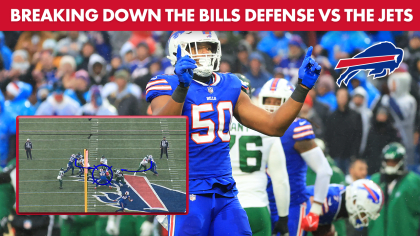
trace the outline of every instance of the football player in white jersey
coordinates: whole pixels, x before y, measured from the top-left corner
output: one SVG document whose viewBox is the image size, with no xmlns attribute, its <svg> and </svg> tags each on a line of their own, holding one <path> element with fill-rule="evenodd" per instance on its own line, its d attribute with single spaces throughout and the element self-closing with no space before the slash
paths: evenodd
<svg viewBox="0 0 420 236">
<path fill-rule="evenodd" d="M 266 166 L 273 182 L 275 198 L 278 208 L 279 219 L 276 224 L 273 233 L 279 232 L 283 235 L 288 233 L 287 220 L 290 198 L 290 191 L 285 155 L 279 138 L 267 136 L 256 131 L 248 128 L 239 123 L 236 119 L 232 118 L 231 129 L 230 154 L 232 165 L 232 174 L 239 192 L 238 198 L 242 206 L 246 211 L 253 235 L 256 236 L 270 236 L 272 231 L 269 207 L 269 202 L 266 190 L 267 183 Z M 250 82 L 246 77 L 240 74 L 234 74 L 245 83 Z M 246 92 L 250 95 L 250 87 Z"/>
</svg>

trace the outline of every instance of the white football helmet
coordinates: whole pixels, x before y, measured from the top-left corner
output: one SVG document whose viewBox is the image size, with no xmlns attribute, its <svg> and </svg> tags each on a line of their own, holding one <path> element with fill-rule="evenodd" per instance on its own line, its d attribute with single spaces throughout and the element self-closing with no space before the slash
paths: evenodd
<svg viewBox="0 0 420 236">
<path fill-rule="evenodd" d="M 382 190 L 377 184 L 370 180 L 366 179 L 361 179 L 354 182 L 346 188 L 346 208 L 349 215 L 349 220 L 354 227 L 357 228 L 365 227 L 369 225 L 369 220 L 375 220 L 379 217 L 379 213 L 382 208 L 384 200 L 384 196 Z"/>
<path fill-rule="evenodd" d="M 126 190 L 125 195 L 129 195 L 129 192 L 127 191 Z"/>
<path fill-rule="evenodd" d="M 197 68 L 192 71 L 200 77 L 206 77 L 210 76 L 213 71 L 218 71 L 220 63 L 221 57 L 221 45 L 215 32 L 213 31 L 174 31 L 171 35 L 169 39 L 167 44 L 168 54 L 167 58 L 171 60 L 172 65 L 175 65 L 177 61 L 177 51 L 178 45 L 181 45 L 182 56 L 189 55 L 193 59 L 198 60 Z M 198 49 L 197 44 L 201 43 L 206 42 L 212 44 L 211 54 L 198 54 Z M 195 47 L 196 54 L 191 55 L 191 47 Z"/>
<path fill-rule="evenodd" d="M 259 101 L 260 107 L 270 112 L 273 112 L 277 110 L 280 106 L 272 105 L 264 105 L 264 103 L 265 99 L 269 97 L 278 98 L 282 100 L 281 104 L 284 104 L 289 98 L 293 92 L 295 88 L 295 86 L 285 79 L 281 78 L 273 78 L 266 82 L 262 88 L 258 96 L 259 97 Z"/>
</svg>

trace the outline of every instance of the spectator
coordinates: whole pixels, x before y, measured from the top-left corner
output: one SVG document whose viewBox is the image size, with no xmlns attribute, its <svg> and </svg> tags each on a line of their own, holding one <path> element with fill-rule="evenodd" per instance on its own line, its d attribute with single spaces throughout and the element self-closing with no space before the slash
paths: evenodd
<svg viewBox="0 0 420 236">
<path fill-rule="evenodd" d="M 5 112 L 4 100 L 4 96 L 0 90 L 0 167 L 5 167 L 9 156 L 12 156 L 16 149 L 16 121 L 15 117 L 9 112 Z"/>
<path fill-rule="evenodd" d="M 154 62 L 153 58 L 150 55 L 150 51 L 148 45 L 144 42 L 142 42 L 138 44 L 136 52 L 137 56 L 137 60 L 134 61 L 131 66 L 131 76 L 134 80 L 135 84 L 139 85 L 142 90 L 145 91 L 146 86 L 149 81 L 151 78 L 150 67 Z"/>
<path fill-rule="evenodd" d="M 108 81 L 108 76 L 106 71 L 106 67 L 107 63 L 106 62 L 100 55 L 96 54 L 92 54 L 89 59 L 88 70 L 90 78 L 91 84 L 94 85 L 105 85 Z"/>
<path fill-rule="evenodd" d="M 42 74 L 42 77 L 45 78 L 45 82 L 48 84 L 52 85 L 60 79 L 56 77 L 57 71 L 57 69 L 54 64 L 54 57 L 52 53 L 49 51 L 45 50 L 40 53 L 40 54 L 39 70 Z M 38 71 L 36 68 L 35 71 Z"/>
<path fill-rule="evenodd" d="M 416 58 L 420 57 L 420 31 L 414 31 L 410 36 L 408 48 L 407 46 L 404 50 L 404 62 L 407 63 L 410 68 L 414 67 L 414 63 L 415 59 Z"/>
<path fill-rule="evenodd" d="M 4 33 L 0 31 L 0 52 L 3 63 L 3 66 L 5 70 L 10 70 L 12 59 L 12 52 L 5 44 L 5 40 Z"/>
<path fill-rule="evenodd" d="M 407 158 L 406 163 L 409 167 L 414 164 L 414 143 L 415 119 L 417 107 L 417 103 L 414 97 L 409 93 L 411 85 L 411 75 L 407 72 L 403 72 L 397 71 L 389 76 L 388 81 L 388 87 L 390 91 L 390 95 L 383 95 L 380 105 L 389 109 L 392 117 L 395 122 L 395 126 L 400 134 L 404 145 L 407 151 Z"/>
<path fill-rule="evenodd" d="M 130 93 L 128 84 L 130 79 L 127 70 L 120 70 L 115 73 L 115 82 L 118 86 L 118 90 L 108 96 L 108 100 L 113 106 L 117 108 L 119 115 L 140 115 L 140 107 L 139 102 L 136 97 L 135 97 Z"/>
<path fill-rule="evenodd" d="M 121 48 L 119 53 L 123 61 L 123 64 L 126 64 L 128 67 L 134 61 L 136 57 L 135 48 L 130 42 L 126 42 Z"/>
<path fill-rule="evenodd" d="M 402 235 L 407 236 L 417 236 L 419 231 L 420 211 L 419 197 L 420 195 L 420 177 L 413 172 L 405 170 L 405 164 L 406 154 L 404 146 L 398 143 L 391 143 L 384 148 L 382 154 L 382 164 L 381 171 L 373 175 L 371 179 L 380 186 L 384 194 L 384 204 L 380 212 L 380 216 L 374 221 L 370 222 L 368 227 L 369 235 L 398 236 Z"/>
<path fill-rule="evenodd" d="M 260 51 L 266 54 L 271 58 L 273 59 L 274 63 L 275 64 L 279 64 L 280 60 L 288 54 L 288 44 L 292 36 L 290 33 L 282 31 L 272 31 L 274 32 L 269 32 L 267 36 L 266 36 L 258 43 L 257 48 Z"/>
<path fill-rule="evenodd" d="M 219 71 L 222 73 L 227 73 L 232 72 L 233 58 L 232 58 L 229 56 L 223 56 L 221 60 L 220 67 Z"/>
<path fill-rule="evenodd" d="M 335 111 L 337 108 L 337 101 L 336 97 L 334 93 L 334 89 L 335 85 L 334 80 L 332 76 L 327 74 L 326 74 L 319 76 L 317 83 L 316 89 L 317 95 L 317 100 L 322 103 L 328 105 L 331 112 Z"/>
<path fill-rule="evenodd" d="M 299 68 L 301 65 L 305 56 L 305 52 L 304 50 L 306 47 L 302 40 L 300 36 L 296 35 L 293 35 L 290 40 L 288 44 L 288 52 L 287 57 L 282 58 L 276 69 L 280 69 L 282 73 L 283 73 L 285 77 L 284 78 L 291 82 L 293 84 L 297 84 L 298 80 L 298 72 Z"/>
<path fill-rule="evenodd" d="M 77 114 L 78 115 L 118 115 L 117 111 L 115 107 L 111 105 L 107 99 L 102 97 L 101 94 L 99 87 L 95 85 L 91 87 L 90 94 L 90 102 L 82 106 L 79 110 Z"/>
<path fill-rule="evenodd" d="M 139 45 L 139 43 L 144 42 L 148 45 L 149 51 L 152 56 L 155 52 L 156 48 L 156 43 L 153 38 L 152 36 L 152 32 L 150 31 L 133 31 L 129 41 L 132 45 Z"/>
<path fill-rule="evenodd" d="M 28 53 L 28 60 L 32 62 L 32 56 L 37 52 L 41 51 L 45 40 L 53 38 L 53 34 L 51 32 L 47 31 L 25 31 L 20 35 L 14 50 L 26 50 Z"/>
<path fill-rule="evenodd" d="M 83 45 L 88 41 L 88 39 L 84 32 L 74 31 L 70 31 L 68 32 L 67 33 L 67 37 L 64 38 L 59 41 L 57 46 L 58 52 L 62 55 L 69 55 L 75 57 L 77 57 L 82 49 Z"/>
<path fill-rule="evenodd" d="M 393 126 L 388 113 L 387 109 L 380 107 L 376 113 L 376 116 L 372 117 L 371 126 L 368 135 L 366 147 L 364 152 L 362 158 L 366 160 L 368 165 L 368 170 L 369 176 L 379 171 L 381 165 L 380 161 L 382 148 L 386 145 L 392 142 L 399 142 L 400 140 L 397 134 L 397 130 Z"/>
<path fill-rule="evenodd" d="M 359 85 L 352 93 L 352 99 L 349 105 L 351 109 L 352 109 L 359 113 L 361 117 L 362 121 L 362 126 L 363 130 L 361 143 L 360 146 L 359 155 L 362 155 L 365 149 L 367 141 L 368 134 L 370 129 L 370 124 L 372 116 L 372 112 L 367 106 L 367 94 L 365 90 L 361 87 Z"/>
<path fill-rule="evenodd" d="M 338 165 L 343 171 L 347 171 L 351 160 L 356 158 L 360 149 L 360 143 L 362 136 L 362 123 L 360 115 L 356 112 L 349 108 L 349 95 L 346 88 L 340 88 L 337 92 L 337 101 L 338 107 L 336 111 L 331 114 L 327 121 L 325 136 L 326 143 L 331 155 Z"/>
<path fill-rule="evenodd" d="M 69 88 L 71 87 L 74 80 L 75 73 L 76 67 L 76 62 L 74 58 L 75 57 L 70 56 L 66 55 L 68 56 L 63 56 L 61 60 L 60 61 L 60 65 L 57 71 L 56 76 L 62 83 L 65 88 Z"/>
<path fill-rule="evenodd" d="M 361 87 L 367 92 L 367 96 L 366 96 L 368 108 L 370 108 L 374 107 L 380 97 L 380 93 L 379 90 L 368 81 L 364 72 L 360 72 L 353 77 L 348 85 L 348 88 L 350 93 L 356 88 L 360 86 Z"/>
<path fill-rule="evenodd" d="M 5 112 L 9 112 L 15 117 L 21 115 L 25 115 L 29 116 L 34 115 L 36 110 L 34 106 L 32 106 L 28 99 L 32 92 L 32 88 L 31 85 L 20 81 L 15 82 L 11 82 L 7 85 L 6 90 L 6 98 L 7 100 L 4 105 Z"/>
<path fill-rule="evenodd" d="M 64 88 L 59 82 L 54 85 L 53 92 L 45 101 L 41 103 L 35 114 L 36 115 L 62 116 L 67 115 L 76 115 L 78 110 L 80 107 L 79 103 L 74 100 L 70 97 L 64 94 Z"/>
<path fill-rule="evenodd" d="M 69 96 L 76 101 L 81 105 L 82 105 L 86 104 L 88 89 L 89 91 L 90 81 L 88 73 L 84 70 L 80 70 L 75 73 L 75 74 L 73 79 L 67 84 L 65 94 Z"/>
<path fill-rule="evenodd" d="M 110 36 L 108 32 L 106 31 L 88 31 L 87 34 L 87 38 L 88 36 L 89 40 L 94 47 L 95 51 L 101 56 L 108 62 L 110 62 L 112 53 L 112 46 L 110 42 Z"/>
<path fill-rule="evenodd" d="M 355 181 L 360 179 L 364 179 L 367 177 L 368 171 L 368 166 L 365 160 L 361 159 L 356 159 L 351 162 L 348 172 L 350 173 L 345 177 L 346 185 L 350 185 Z"/>
<path fill-rule="evenodd" d="M 235 72 L 243 74 L 247 73 L 249 70 L 249 55 L 250 55 L 252 51 L 251 47 L 247 42 L 242 40 L 239 44 L 237 50 L 235 66 Z"/>
<path fill-rule="evenodd" d="M 93 42 L 89 41 L 88 40 L 85 44 L 84 42 L 81 52 L 81 57 L 78 58 L 78 63 L 77 69 L 80 70 L 82 69 L 87 71 L 88 70 L 89 60 L 91 56 L 95 53 L 95 46 Z"/>
<path fill-rule="evenodd" d="M 264 60 L 260 53 L 256 52 L 254 52 L 249 56 L 250 66 L 250 70 L 249 72 L 245 74 L 245 77 L 249 79 L 250 81 L 251 86 L 257 89 L 261 88 L 268 80 L 272 78 L 272 75 L 265 70 L 264 65 Z"/>
<path fill-rule="evenodd" d="M 322 127 L 325 127 L 327 120 L 330 114 L 329 106 L 321 102 L 319 102 L 317 96 L 316 98 L 316 94 L 315 89 L 311 89 L 308 94 L 312 99 L 313 104 L 313 108 L 317 113 L 321 119 L 322 123 L 321 122 Z M 318 84 L 315 85 L 318 86 Z"/>
<path fill-rule="evenodd" d="M 350 58 L 370 46 L 371 42 L 368 36 L 362 31 L 328 31 L 322 38 L 320 44 L 315 47 L 314 51 L 316 55 L 320 54 L 324 54 L 328 55 L 329 60 L 332 65 L 336 65 L 339 60 L 345 58 Z M 325 53 L 321 52 L 325 49 Z"/>
</svg>

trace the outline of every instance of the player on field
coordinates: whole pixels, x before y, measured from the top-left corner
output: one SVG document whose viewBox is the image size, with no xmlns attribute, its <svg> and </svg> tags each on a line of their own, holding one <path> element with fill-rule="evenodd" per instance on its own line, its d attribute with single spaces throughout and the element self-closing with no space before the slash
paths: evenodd
<svg viewBox="0 0 420 236">
<path fill-rule="evenodd" d="M 95 189 L 97 189 L 97 188 L 99 184 L 97 183 L 100 183 L 102 185 L 110 186 L 109 187 L 111 190 L 112 188 L 110 184 L 106 175 L 106 173 L 104 169 L 99 169 L 100 171 L 100 179 L 97 181 Z"/>
<path fill-rule="evenodd" d="M 102 154 L 102 156 L 100 160 L 100 164 L 109 165 L 107 163 L 107 159 L 104 154 L 103 156 Z M 104 166 L 100 166 L 103 168 L 101 169 L 106 169 L 108 168 Z"/>
<path fill-rule="evenodd" d="M 356 228 L 368 227 L 370 220 L 375 220 L 379 217 L 384 201 L 384 196 L 382 190 L 377 184 L 370 180 L 364 179 L 360 179 L 347 186 L 336 184 L 329 184 L 328 193 L 322 206 L 322 214 L 319 219 L 319 224 L 318 229 L 312 232 L 314 236 L 334 235 L 334 228 L 332 224 L 334 221 L 345 218 L 348 218 L 351 224 Z M 314 186 L 307 186 L 306 189 L 312 202 L 314 194 Z"/>
<path fill-rule="evenodd" d="M 74 154 L 72 154 L 67 165 L 67 168 L 65 172 L 64 170 L 64 173 L 68 172 L 71 168 L 72 170 L 72 174 L 70 175 L 74 175 L 74 167 L 73 163 L 74 163 L 76 159 L 76 155 Z"/>
<path fill-rule="evenodd" d="M 84 160 L 82 155 L 78 155 L 77 158 L 77 167 L 79 167 L 79 171 L 78 176 L 81 177 L 81 176 L 84 172 Z"/>
<path fill-rule="evenodd" d="M 151 79 L 146 87 L 146 100 L 151 103 L 152 115 L 184 115 L 189 117 L 189 187 L 190 199 L 188 215 L 171 216 L 169 223 L 169 235 L 252 235 L 246 214 L 236 197 L 237 189 L 233 178 L 229 154 L 230 125 L 233 115 L 242 124 L 250 128 L 270 136 L 282 136 L 299 112 L 306 96 L 315 83 L 322 68 L 311 58 L 312 48 L 309 49 L 299 71 L 300 84 L 290 99 L 276 113 L 269 113 L 251 103 L 250 98 L 240 89 L 245 86 L 235 75 L 228 73 L 213 73 L 219 69 L 221 54 L 221 45 L 214 31 L 176 31 L 170 37 L 168 43 L 168 57 L 175 68 L 175 75 L 160 75 Z"/>
<path fill-rule="evenodd" d="M 307 234 L 302 230 L 316 230 L 322 210 L 322 205 L 327 194 L 332 170 L 324 154 L 314 141 L 315 137 L 312 126 L 307 120 L 300 118 L 296 118 L 281 138 L 281 142 L 286 156 L 287 171 L 289 176 L 290 192 L 291 192 L 290 199 L 288 226 L 290 235 L 299 236 Z M 275 78 L 268 81 L 262 88 L 259 94 L 259 103 L 268 111 L 273 112 L 280 108 L 290 100 L 289 98 L 292 94 L 294 90 L 294 86 L 284 79 Z M 316 173 L 314 202 L 309 209 L 309 198 L 306 193 L 306 181 L 307 165 Z M 275 203 L 270 204 L 272 217 L 272 223 L 277 222 L 278 217 Z M 269 188 L 268 192 L 272 194 L 272 189 Z"/>
<path fill-rule="evenodd" d="M 269 202 L 266 190 L 267 184 L 266 166 L 267 166 L 273 183 L 276 197 L 276 202 L 279 209 L 279 220 L 276 222 L 274 232 L 279 232 L 283 235 L 288 233 L 287 219 L 290 200 L 290 190 L 286 166 L 286 162 L 284 153 L 279 137 L 270 137 L 243 126 L 233 118 L 231 125 L 230 155 L 232 164 L 232 174 L 239 192 L 238 198 L 242 206 L 246 211 L 253 235 L 256 236 L 272 236 L 272 231 L 270 213 L 268 208 Z M 249 84 L 249 80 L 240 74 L 235 74 L 243 81 Z M 250 96 L 251 86 L 249 89 L 244 91 Z"/>
<path fill-rule="evenodd" d="M 125 184 L 126 184 L 123 172 L 120 170 L 114 169 L 114 174 L 115 172 L 114 177 L 116 178 L 115 180 L 116 184 L 120 184 L 118 185 L 122 186 Z"/>
<path fill-rule="evenodd" d="M 120 211 L 125 212 L 124 208 L 125 208 L 127 204 L 126 201 L 127 200 L 129 200 L 131 202 L 134 200 L 130 199 L 129 192 L 127 191 L 126 190 L 125 194 L 113 201 L 117 201 L 117 199 L 121 208 L 115 211 L 116 212 Z"/>
<path fill-rule="evenodd" d="M 63 183 L 62 178 L 64 175 L 64 170 L 65 169 L 61 168 L 57 177 L 57 178 L 59 181 L 60 185 L 60 189 L 62 189 L 62 181 Z"/>
<path fill-rule="evenodd" d="M 146 171 L 147 169 L 147 163 L 149 162 L 148 159 L 149 159 L 147 155 L 146 157 L 144 157 L 142 161 L 140 163 L 139 168 L 135 171 L 140 171 L 144 168 L 145 171 L 143 171 L 143 174 L 146 174 L 145 170 Z M 133 174 L 136 175 L 136 172 Z"/>
</svg>

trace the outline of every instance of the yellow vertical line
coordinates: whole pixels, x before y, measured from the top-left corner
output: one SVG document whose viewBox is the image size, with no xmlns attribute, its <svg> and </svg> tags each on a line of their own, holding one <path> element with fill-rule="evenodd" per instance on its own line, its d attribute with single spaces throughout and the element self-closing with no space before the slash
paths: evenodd
<svg viewBox="0 0 420 236">
<path fill-rule="evenodd" d="M 84 194 L 85 208 L 85 212 L 88 212 L 88 203 L 87 198 L 88 194 L 87 189 L 87 181 L 88 169 L 86 168 L 84 168 Z M 84 149 L 84 167 L 88 167 L 88 150 L 86 149 Z"/>
</svg>

